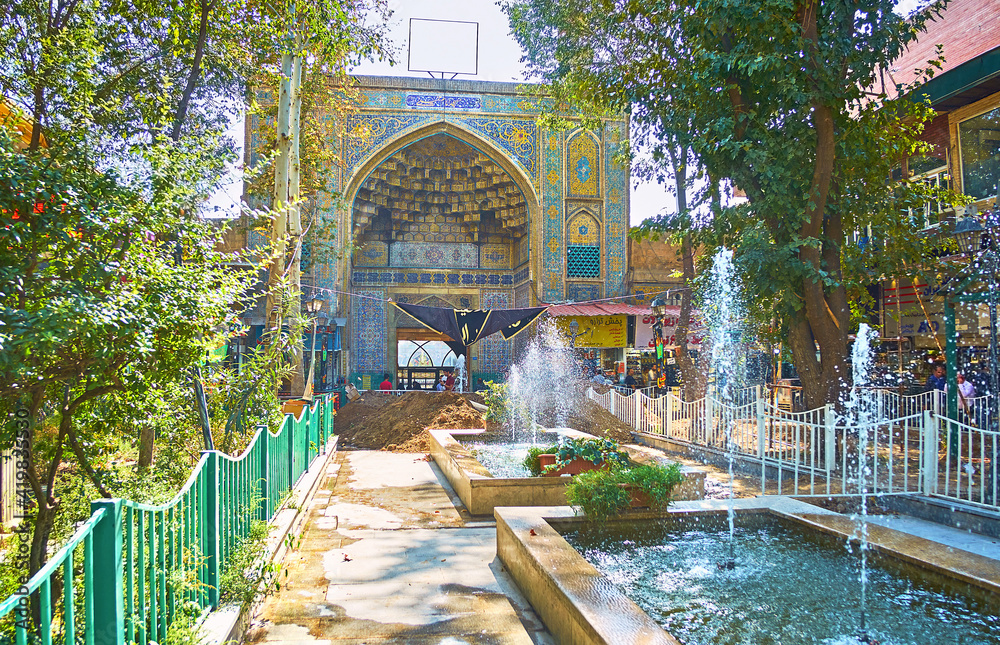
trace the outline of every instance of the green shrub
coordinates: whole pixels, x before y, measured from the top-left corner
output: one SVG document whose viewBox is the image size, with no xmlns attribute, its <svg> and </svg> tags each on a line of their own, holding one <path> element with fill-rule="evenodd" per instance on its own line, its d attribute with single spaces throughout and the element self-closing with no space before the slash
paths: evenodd
<svg viewBox="0 0 1000 645">
<path fill-rule="evenodd" d="M 585 472 L 575 476 L 567 487 L 567 500 L 569 504 L 586 515 L 588 520 L 598 523 L 603 523 L 609 518 L 622 512 L 629 507 L 632 495 L 631 487 L 637 488 L 650 498 L 651 508 L 655 510 L 663 510 L 670 504 L 672 491 L 684 480 L 678 464 L 667 466 L 647 464 L 631 467 L 614 467 L 610 469 Z"/>
<path fill-rule="evenodd" d="M 597 465 L 601 465 L 607 462 L 613 467 L 629 467 L 632 463 L 627 452 L 621 448 L 618 442 L 605 438 L 593 438 L 589 439 L 573 438 L 561 443 L 557 452 L 557 460 L 555 468 L 562 467 L 577 458 L 583 459 Z"/>
<path fill-rule="evenodd" d="M 559 448 L 558 444 L 546 447 L 542 447 L 534 446 L 528 449 L 528 453 L 522 463 L 532 476 L 536 477 L 542 475 L 542 468 L 539 462 L 539 455 L 544 454 L 555 454 Z"/>
</svg>

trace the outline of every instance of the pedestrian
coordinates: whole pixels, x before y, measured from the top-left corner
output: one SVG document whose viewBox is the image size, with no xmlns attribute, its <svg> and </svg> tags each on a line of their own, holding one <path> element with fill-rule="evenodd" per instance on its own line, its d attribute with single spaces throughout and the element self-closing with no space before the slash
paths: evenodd
<svg viewBox="0 0 1000 645">
<path fill-rule="evenodd" d="M 445 391 L 446 387 L 445 386 L 446 378 L 447 378 L 445 374 L 442 374 L 440 378 L 435 387 L 435 391 L 441 392 Z"/>
<path fill-rule="evenodd" d="M 959 405 L 960 411 L 964 413 L 967 421 L 971 423 L 972 419 L 972 415 L 970 399 L 974 399 L 976 395 L 974 384 L 965 379 L 964 373 L 960 372 L 956 375 Z"/>
<path fill-rule="evenodd" d="M 634 389 L 633 390 L 638 388 L 638 384 L 634 375 L 634 371 L 630 368 L 627 372 L 627 374 L 624 380 L 624 386 Z"/>
<path fill-rule="evenodd" d="M 445 387 L 446 391 L 454 391 L 455 385 L 455 376 L 454 371 L 449 371 L 445 383 Z"/>
<path fill-rule="evenodd" d="M 412 377 L 411 377 L 409 386 L 409 390 L 413 391 L 416 390 L 421 390 L 422 388 L 418 380 Z"/>
<path fill-rule="evenodd" d="M 946 370 L 944 365 L 940 364 L 936 364 L 933 368 L 931 373 L 926 382 L 924 389 L 925 393 L 934 390 L 944 391 L 946 388 L 946 382 L 945 378 Z"/>
<path fill-rule="evenodd" d="M 379 388 L 380 391 L 389 391 L 393 390 L 393 384 L 388 373 L 385 373 L 384 376 L 383 381 L 380 383 Z"/>
</svg>

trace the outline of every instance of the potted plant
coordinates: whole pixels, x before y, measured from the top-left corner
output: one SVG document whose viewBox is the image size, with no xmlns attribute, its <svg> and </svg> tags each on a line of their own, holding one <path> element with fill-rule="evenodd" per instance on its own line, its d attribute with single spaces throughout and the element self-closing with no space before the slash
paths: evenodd
<svg viewBox="0 0 1000 645">
<path fill-rule="evenodd" d="M 667 466 L 655 464 L 643 464 L 630 467 L 615 467 L 583 473 L 574 477 L 567 487 L 567 502 L 578 511 L 582 511 L 591 522 L 602 523 L 632 507 L 648 507 L 653 510 L 663 510 L 668 506 L 674 489 L 684 480 L 678 464 Z"/>
<path fill-rule="evenodd" d="M 541 461 L 545 456 L 549 455 L 554 456 L 560 446 L 555 444 L 546 447 L 534 446 L 530 447 L 526 456 L 522 463 L 526 469 L 530 472 L 531 476 L 536 477 L 541 475 L 545 466 Z"/>
<path fill-rule="evenodd" d="M 611 468 L 616 466 L 623 467 L 630 465 L 631 461 L 627 452 L 622 449 L 616 441 L 604 438 L 574 439 L 563 440 L 554 455 L 550 457 L 544 454 L 539 456 L 543 476 L 560 476 L 564 474 L 574 475 L 594 470 Z"/>
</svg>

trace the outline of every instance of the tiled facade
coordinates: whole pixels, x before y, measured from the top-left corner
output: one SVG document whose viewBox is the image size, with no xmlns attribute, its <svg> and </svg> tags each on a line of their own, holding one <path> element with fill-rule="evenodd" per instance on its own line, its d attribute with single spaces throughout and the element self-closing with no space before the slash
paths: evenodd
<svg viewBox="0 0 1000 645">
<path fill-rule="evenodd" d="M 451 81 L 444 93 L 439 80 L 356 76 L 355 104 L 332 142 L 342 163 L 331 168 L 327 193 L 313 196 L 324 215 L 337 220 L 337 239 L 326 241 L 334 248 L 351 250 L 334 264 L 313 268 L 312 283 L 328 289 L 384 298 L 394 294 L 406 299 L 438 291 L 446 301 L 475 302 L 481 307 L 509 307 L 620 294 L 626 267 L 625 255 L 628 211 L 628 170 L 612 161 L 617 146 L 628 136 L 626 122 L 607 122 L 601 131 L 549 131 L 537 125 L 537 118 L 547 107 L 546 100 L 524 95 L 516 84 Z M 376 375 L 390 366 L 386 362 L 396 335 L 387 325 L 386 307 L 366 298 L 344 297 L 334 315 L 349 317 L 347 347 L 350 375 Z M 442 166 L 429 159 L 422 175 L 392 176 L 393 164 L 426 154 L 415 144 L 448 135 L 463 144 L 455 147 L 436 143 L 438 148 L 474 149 L 483 177 L 470 175 L 464 159 Z M 599 278 L 567 281 L 567 245 L 580 242 L 601 247 Z M 501 339 L 480 341 L 473 371 L 502 374 L 511 360 L 512 344 Z M 467 203 L 438 205 L 426 196 L 427 186 L 451 186 L 460 181 L 467 191 L 476 190 L 472 213 Z M 250 162 L 260 158 L 262 142 L 259 117 L 248 118 Z M 481 201 L 479 208 L 505 209 L 503 222 L 480 218 L 474 207 Z M 411 200 L 409 212 L 399 211 L 397 192 Z M 392 195 L 372 190 L 376 178 L 380 187 L 390 182 Z M 365 192 L 363 210 L 353 209 L 362 188 Z M 498 194 L 493 177 L 508 177 Z M 265 93 L 258 94 L 262 103 L 274 99 Z"/>
</svg>

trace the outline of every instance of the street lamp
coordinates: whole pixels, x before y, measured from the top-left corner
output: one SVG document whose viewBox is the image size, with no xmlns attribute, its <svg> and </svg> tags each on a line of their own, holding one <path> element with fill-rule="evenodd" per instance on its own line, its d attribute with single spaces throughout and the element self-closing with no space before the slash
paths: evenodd
<svg viewBox="0 0 1000 645">
<path fill-rule="evenodd" d="M 666 302 L 659 297 L 656 297 L 651 303 L 651 310 L 653 315 L 659 318 L 664 316 L 666 311 Z"/>
<path fill-rule="evenodd" d="M 305 302 L 305 308 L 307 313 L 313 317 L 313 327 L 311 341 L 311 351 L 309 368 L 309 372 L 304 391 L 303 398 L 311 401 L 313 397 L 313 383 L 315 370 L 316 336 L 317 331 L 318 315 L 324 304 L 323 300 L 315 296 L 314 298 Z"/>
</svg>

